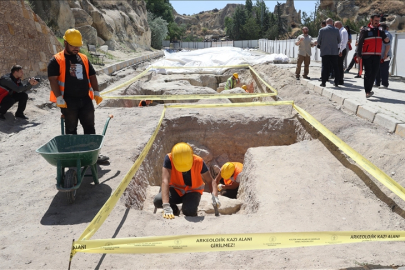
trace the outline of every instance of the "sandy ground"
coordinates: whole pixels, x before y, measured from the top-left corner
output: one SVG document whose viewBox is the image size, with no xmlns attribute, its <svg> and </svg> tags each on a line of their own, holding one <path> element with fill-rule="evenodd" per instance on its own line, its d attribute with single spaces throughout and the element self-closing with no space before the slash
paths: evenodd
<svg viewBox="0 0 405 270">
<path fill-rule="evenodd" d="M 257 195 L 259 206 L 256 212 L 242 211 L 234 215 L 217 217 L 208 215 L 191 218 L 180 217 L 170 221 L 162 219 L 160 214 L 153 214 L 151 204 L 155 188 L 148 189 L 144 210 L 126 208 L 124 198 L 120 201 L 93 239 L 186 234 L 207 234 L 267 232 L 353 230 L 405 230 L 405 203 L 360 168 L 302 120 L 289 110 L 263 107 L 253 111 L 249 108 L 233 109 L 221 109 L 214 112 L 219 115 L 234 115 L 234 121 L 241 121 L 250 114 L 263 117 L 277 114 L 298 119 L 313 138 L 287 146 L 257 147 L 249 149 L 244 159 L 247 172 L 255 181 L 251 184 Z M 76 201 L 72 206 L 66 203 L 64 195 L 55 190 L 56 169 L 35 153 L 36 149 L 60 133 L 60 110 L 47 104 L 49 89 L 46 82 L 31 92 L 26 113 L 30 121 L 14 120 L 14 106 L 6 116 L 7 122 L 0 122 L 0 178 L 3 185 L 3 195 L 0 199 L 1 210 L 0 215 L 0 264 L 2 269 L 58 269 L 67 267 L 72 239 L 77 239 L 122 179 L 150 137 L 160 117 L 162 105 L 145 108 L 119 108 L 97 107 L 96 112 L 96 131 L 100 134 L 108 114 L 114 115 L 107 132 L 102 152 L 110 157 L 110 164 L 98 167 L 100 185 L 93 185 L 91 177 L 86 177 L 78 192 Z M 405 251 L 403 243 L 385 242 L 254 251 L 171 254 L 145 254 L 122 255 L 78 254 L 73 258 L 72 269 L 166 269 L 173 268 L 196 269 L 365 269 L 362 265 L 398 266 L 405 265 Z M 305 94 L 303 85 L 296 85 L 293 75 L 271 65 L 261 65 L 256 68 L 270 84 L 277 88 L 283 100 L 293 100 L 355 149 L 405 186 L 405 146 L 404 139 L 388 133 L 382 128 L 344 112 L 330 101 L 311 91 Z M 190 112 L 183 110 L 169 110 L 165 122 L 183 116 Z M 192 109 L 203 116 L 213 112 L 205 109 Z M 203 118 L 195 128 L 204 129 L 204 121 L 210 121 Z"/>
</svg>

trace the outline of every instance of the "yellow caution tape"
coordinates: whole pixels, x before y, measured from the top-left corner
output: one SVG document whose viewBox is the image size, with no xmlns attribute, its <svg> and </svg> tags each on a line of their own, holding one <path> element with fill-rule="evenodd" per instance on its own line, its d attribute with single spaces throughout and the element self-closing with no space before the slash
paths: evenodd
<svg viewBox="0 0 405 270">
<path fill-rule="evenodd" d="M 268 97 L 275 96 L 275 93 L 241 93 L 239 94 L 203 94 L 181 95 L 133 95 L 111 96 L 103 96 L 103 99 L 119 99 L 140 100 L 185 100 L 208 99 L 218 99 L 241 98 L 247 98 Z"/>
<path fill-rule="evenodd" d="M 157 126 L 156 127 L 154 132 L 139 156 L 136 160 L 119 185 L 93 219 L 79 238 L 81 240 L 90 239 L 94 234 L 98 230 L 105 220 L 109 215 L 124 191 L 137 171 L 145 158 L 151 147 L 154 141 L 159 130 L 164 117 L 166 108 L 164 108 Z"/>
<path fill-rule="evenodd" d="M 346 231 L 344 232 L 335 231 L 331 232 L 301 232 L 267 233 L 235 234 L 201 235 L 187 235 L 165 236 L 141 237 L 134 238 L 89 240 L 83 241 L 74 241 L 73 248 L 74 252 L 93 253 L 178 253 L 231 251 L 244 250 L 258 250 L 284 248 L 327 245 L 344 244 L 366 242 L 399 241 L 405 241 L 405 231 Z"/>
<path fill-rule="evenodd" d="M 258 77 L 260 81 L 264 84 L 273 92 L 277 95 L 278 95 L 278 91 L 263 80 L 254 69 L 250 66 L 249 65 L 250 70 Z"/>
<path fill-rule="evenodd" d="M 101 97 L 102 95 L 104 99 L 104 95 L 106 95 L 106 94 L 117 90 L 123 87 L 127 86 L 131 84 L 142 77 L 146 75 L 150 69 L 149 67 L 148 69 L 147 69 L 133 78 L 124 83 L 121 84 L 109 90 L 108 90 L 101 92 Z"/>
<path fill-rule="evenodd" d="M 302 117 L 340 149 L 379 181 L 385 186 L 405 201 L 405 188 L 400 185 L 375 165 L 367 159 L 357 152 L 329 130 L 308 113 L 296 105 L 294 103 L 293 107 Z"/>
<path fill-rule="evenodd" d="M 256 102 L 236 103 L 215 104 L 190 104 L 186 105 L 182 104 L 176 104 L 164 105 L 164 107 L 169 108 L 206 108 L 227 107 L 242 107 L 263 106 L 273 106 L 288 105 L 292 105 L 295 103 L 292 101 L 277 101 L 273 102 Z"/>
</svg>

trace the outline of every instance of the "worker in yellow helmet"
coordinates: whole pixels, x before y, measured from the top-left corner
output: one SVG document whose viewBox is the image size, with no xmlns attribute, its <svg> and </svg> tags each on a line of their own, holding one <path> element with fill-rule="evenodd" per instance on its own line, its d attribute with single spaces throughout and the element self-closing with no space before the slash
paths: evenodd
<svg viewBox="0 0 405 270">
<path fill-rule="evenodd" d="M 95 134 L 95 118 L 93 100 L 95 100 L 97 104 L 101 103 L 103 99 L 100 94 L 98 82 L 95 70 L 85 54 L 80 53 L 80 49 L 83 45 L 82 36 L 79 30 L 73 28 L 66 30 L 64 37 L 64 50 L 54 55 L 50 61 L 47 68 L 51 91 L 50 92 L 50 101 L 56 103 L 56 106 L 60 108 L 64 117 L 66 134 L 77 134 L 77 127 L 79 120 L 82 126 L 84 134 Z M 103 163 L 109 160 L 108 156 L 99 155 L 98 162 Z"/>
<path fill-rule="evenodd" d="M 246 93 L 249 93 L 248 89 L 247 91 L 247 86 L 245 85 L 244 84 L 241 88 L 245 90 Z"/>
<path fill-rule="evenodd" d="M 226 81 L 225 88 L 223 89 L 228 90 L 233 89 L 238 82 L 239 84 L 239 77 L 238 73 L 234 73 L 229 79 L 228 77 L 227 83 Z"/>
<path fill-rule="evenodd" d="M 226 162 L 221 168 L 221 169 L 216 178 L 216 183 L 219 183 L 217 187 L 219 192 L 221 192 L 221 195 L 226 196 L 226 197 L 236 199 L 238 191 L 240 179 L 238 179 L 238 175 L 242 172 L 243 168 L 243 164 L 238 162 Z"/>
<path fill-rule="evenodd" d="M 154 201 L 155 208 L 163 208 L 163 217 L 169 219 L 173 219 L 174 215 L 178 215 L 180 212 L 176 204 L 182 203 L 182 211 L 185 216 L 197 216 L 197 212 L 199 203 L 204 190 L 204 182 L 208 184 L 214 196 L 216 205 L 219 209 L 220 205 L 218 197 L 217 184 L 211 175 L 205 163 L 201 157 L 194 155 L 191 146 L 186 143 L 182 142 L 176 144 L 172 149 L 170 153 L 165 156 L 162 172 L 162 183 L 160 193 L 155 196 Z"/>
</svg>

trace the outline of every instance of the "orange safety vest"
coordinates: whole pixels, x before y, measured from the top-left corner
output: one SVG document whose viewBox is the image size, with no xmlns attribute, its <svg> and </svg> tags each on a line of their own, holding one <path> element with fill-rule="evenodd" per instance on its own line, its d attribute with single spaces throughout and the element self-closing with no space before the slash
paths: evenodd
<svg viewBox="0 0 405 270">
<path fill-rule="evenodd" d="M 59 65 L 60 69 L 60 74 L 58 77 L 58 83 L 61 94 L 64 96 L 65 86 L 66 67 L 66 63 L 64 53 L 64 51 L 61 51 L 54 56 Z M 92 100 L 94 99 L 94 92 L 90 82 L 89 75 L 89 64 L 87 56 L 81 53 L 78 53 L 84 64 L 88 81 L 89 85 L 89 95 Z M 56 97 L 51 89 L 50 96 L 50 101 L 52 102 L 56 102 Z"/>
<path fill-rule="evenodd" d="M 380 35 L 380 31 L 378 28 L 377 32 L 377 36 L 370 36 L 365 37 L 364 42 L 362 48 L 362 55 L 381 55 L 383 41 L 381 36 Z M 366 32 L 368 32 L 372 29 L 370 24 L 369 23 L 368 28 L 370 30 L 366 30 Z"/>
<path fill-rule="evenodd" d="M 204 187 L 204 182 L 201 175 L 201 171 L 203 167 L 203 159 L 197 155 L 193 155 L 193 164 L 191 170 L 191 175 L 192 187 L 185 185 L 182 173 L 176 170 L 173 162 L 171 152 L 168 156 L 171 162 L 172 169 L 171 170 L 171 176 L 169 186 L 174 188 L 179 195 L 182 196 L 187 193 L 194 192 L 198 192 L 203 195 Z"/>
<path fill-rule="evenodd" d="M 243 164 L 238 162 L 232 162 L 235 166 L 235 170 L 233 176 L 232 175 L 231 179 L 224 179 L 224 181 L 225 185 L 229 186 L 234 184 L 235 188 L 240 185 L 236 181 L 236 180 L 239 174 L 242 172 L 243 168 Z"/>
<path fill-rule="evenodd" d="M 150 100 L 141 100 L 138 105 L 138 107 L 143 107 L 142 104 L 143 101 L 145 101 L 146 105 L 146 106 L 150 104 L 152 102 Z"/>
</svg>

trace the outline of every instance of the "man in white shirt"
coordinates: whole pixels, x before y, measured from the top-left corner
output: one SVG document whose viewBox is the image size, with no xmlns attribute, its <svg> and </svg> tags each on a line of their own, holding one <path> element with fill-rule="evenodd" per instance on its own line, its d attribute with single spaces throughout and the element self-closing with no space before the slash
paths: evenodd
<svg viewBox="0 0 405 270">
<path fill-rule="evenodd" d="M 348 39 L 348 35 L 347 31 L 343 26 L 343 25 L 340 21 L 336 21 L 334 25 L 339 30 L 341 41 L 338 45 L 339 51 L 338 66 L 339 72 L 338 85 L 343 85 L 344 83 L 343 79 L 344 77 L 344 60 L 347 53 L 346 47 L 347 45 Z"/>
</svg>

